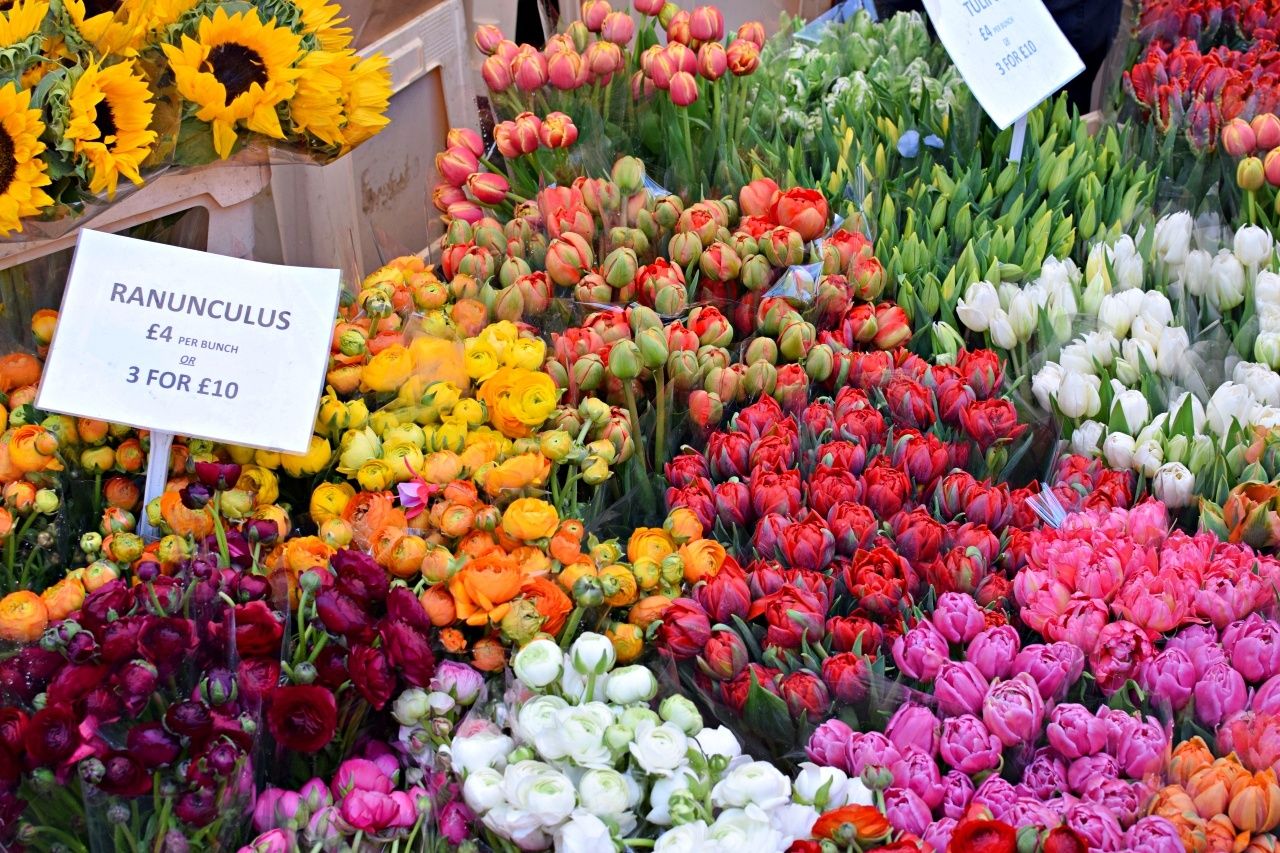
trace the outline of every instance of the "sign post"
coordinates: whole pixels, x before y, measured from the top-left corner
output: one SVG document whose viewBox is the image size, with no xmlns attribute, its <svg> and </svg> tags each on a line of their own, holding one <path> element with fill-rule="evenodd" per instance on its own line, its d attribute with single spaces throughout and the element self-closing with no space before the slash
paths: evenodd
<svg viewBox="0 0 1280 853">
<path fill-rule="evenodd" d="M 148 503 L 165 489 L 171 443 L 175 434 L 289 453 L 307 452 L 328 359 L 329 343 L 341 288 L 339 270 L 282 267 L 220 256 L 83 229 L 79 237 L 55 333 L 36 400 L 37 409 L 135 426 L 151 431 L 146 493 Z"/>
<path fill-rule="evenodd" d="M 1055 22 L 1041 0 L 924 0 L 924 5 L 939 38 L 982 107 L 1001 130 L 1016 125 L 1010 159 L 1019 161 L 1025 137 L 1026 117 L 1038 105 L 1084 71 L 1084 64 Z"/>
</svg>

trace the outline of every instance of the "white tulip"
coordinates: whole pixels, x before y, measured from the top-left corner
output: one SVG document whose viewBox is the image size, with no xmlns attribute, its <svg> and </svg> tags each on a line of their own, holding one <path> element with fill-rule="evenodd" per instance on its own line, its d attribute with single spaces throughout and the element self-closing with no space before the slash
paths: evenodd
<svg viewBox="0 0 1280 853">
<path fill-rule="evenodd" d="M 564 656 L 559 646 L 551 639 L 541 638 L 532 641 L 519 650 L 513 658 L 512 667 L 515 674 L 523 683 L 532 689 L 537 690 L 544 688 L 553 683 L 560 677 L 563 668 Z"/>
<path fill-rule="evenodd" d="M 1059 363 L 1066 374 L 1095 374 L 1098 370 L 1099 366 L 1094 360 L 1092 353 L 1082 340 L 1078 340 L 1060 349 L 1059 358 Z"/>
<path fill-rule="evenodd" d="M 1017 346 L 1018 339 L 1008 314 L 1003 310 L 997 310 L 989 319 L 989 331 L 993 344 L 1000 349 L 1011 350 Z"/>
<path fill-rule="evenodd" d="M 1180 279 L 1189 294 L 1195 296 L 1204 296 L 1207 292 L 1210 285 L 1210 273 L 1213 257 L 1208 251 L 1196 249 L 1189 252 L 1181 271 Z"/>
<path fill-rule="evenodd" d="M 616 661 L 616 653 L 612 643 L 607 636 L 591 632 L 586 632 L 579 636 L 570 647 L 569 656 L 574 668 L 582 675 L 602 674 L 612 669 Z"/>
<path fill-rule="evenodd" d="M 1192 218 L 1189 212 L 1179 212 L 1164 217 L 1155 224 L 1155 251 L 1158 258 L 1168 266 L 1177 267 L 1184 263 L 1189 252 L 1192 233 Z"/>
<path fill-rule="evenodd" d="M 1232 376 L 1234 382 L 1246 385 L 1260 403 L 1271 406 L 1280 406 L 1280 375 L 1264 364 L 1247 362 L 1236 363 Z"/>
<path fill-rule="evenodd" d="M 636 740 L 628 746 L 630 753 L 640 767 L 647 773 L 659 776 L 669 776 L 686 761 L 686 754 L 688 747 L 688 738 L 680 728 L 671 723 L 665 723 L 659 726 L 649 728 L 636 732 Z"/>
<path fill-rule="evenodd" d="M 1133 467 L 1136 440 L 1131 436 L 1121 432 L 1111 432 L 1104 441 L 1102 449 L 1104 457 L 1110 467 L 1120 470 L 1127 470 Z"/>
<path fill-rule="evenodd" d="M 1210 270 L 1210 282 L 1207 294 L 1211 304 L 1222 311 L 1230 310 L 1243 303 L 1245 287 L 1245 270 L 1237 256 L 1228 250 L 1222 250 L 1213 260 Z"/>
<path fill-rule="evenodd" d="M 703 729 L 703 720 L 695 704 L 685 696 L 678 694 L 673 694 L 662 701 L 659 707 L 659 714 L 662 720 L 678 727 L 687 735 L 694 736 Z"/>
<path fill-rule="evenodd" d="M 1254 287 L 1254 299 L 1258 306 L 1267 305 L 1280 305 L 1280 274 L 1266 270 L 1258 272 Z"/>
<path fill-rule="evenodd" d="M 1069 259 L 1064 262 L 1050 256 L 1045 259 L 1042 265 L 1038 281 L 1051 293 L 1058 293 L 1065 290 L 1074 290 L 1073 282 L 1078 281 L 1080 274 L 1073 261 Z"/>
<path fill-rule="evenodd" d="M 794 783 L 794 794 L 797 802 L 818 807 L 823 810 L 839 808 L 846 804 L 846 790 L 849 780 L 847 775 L 838 768 L 818 765 L 805 761 L 801 766 Z"/>
<path fill-rule="evenodd" d="M 1268 431 L 1272 431 L 1280 427 L 1280 408 L 1272 406 L 1256 406 L 1251 414 L 1251 425 Z"/>
<path fill-rule="evenodd" d="M 742 747 L 735 734 L 729 729 L 723 726 L 715 728 L 704 728 L 694 736 L 694 741 L 703 754 L 708 757 L 719 756 L 732 760 L 742 755 Z"/>
<path fill-rule="evenodd" d="M 1151 415 L 1150 405 L 1141 391 L 1126 388 L 1117 381 L 1112 379 L 1113 397 L 1110 414 L 1113 419 L 1118 410 L 1126 425 L 1126 431 L 1132 434 L 1136 433 L 1146 426 L 1150 419 Z"/>
<path fill-rule="evenodd" d="M 1236 232 L 1233 245 L 1234 252 L 1240 262 L 1246 266 L 1257 268 L 1271 257 L 1273 249 L 1273 242 L 1270 234 L 1266 229 L 1252 225 L 1246 225 Z"/>
<path fill-rule="evenodd" d="M 1134 319 L 1130 327 L 1128 341 L 1133 341 L 1140 344 L 1145 344 L 1154 351 L 1158 348 L 1161 335 L 1166 326 L 1155 322 L 1139 314 Z"/>
<path fill-rule="evenodd" d="M 1226 381 L 1215 391 L 1206 407 L 1206 418 L 1209 429 L 1217 436 L 1225 438 L 1230 430 L 1233 423 L 1247 424 L 1255 402 L 1248 386 Z"/>
<path fill-rule="evenodd" d="M 1258 311 L 1257 315 L 1259 323 L 1259 329 L 1261 333 L 1277 332 L 1280 331 L 1280 304 L 1260 303 L 1257 307 Z"/>
<path fill-rule="evenodd" d="M 1172 461 L 1161 466 L 1153 479 L 1152 488 L 1155 497 L 1172 509 L 1179 509 L 1191 503 L 1195 487 L 1195 477 L 1185 465 Z"/>
<path fill-rule="evenodd" d="M 1050 400 L 1056 397 L 1061 386 L 1065 373 L 1061 365 L 1055 362 L 1047 362 L 1034 376 L 1032 380 L 1032 392 L 1041 408 L 1046 411 L 1051 411 Z"/>
<path fill-rule="evenodd" d="M 1107 330 L 1117 338 L 1123 338 L 1128 332 L 1135 313 L 1129 310 L 1128 300 L 1121 298 L 1124 294 L 1108 294 L 1100 303 L 1098 313 L 1098 321 L 1100 328 Z M 1136 293 L 1139 291 L 1127 291 L 1123 293 Z"/>
<path fill-rule="evenodd" d="M 1145 428 L 1134 437 L 1136 442 L 1139 446 L 1148 441 L 1154 441 L 1163 447 L 1165 440 L 1165 426 L 1172 420 L 1167 412 L 1162 412 L 1153 418 Z"/>
<path fill-rule="evenodd" d="M 1254 356 L 1260 362 L 1274 369 L 1280 369 L 1280 331 L 1262 332 L 1255 341 Z"/>
<path fill-rule="evenodd" d="M 1153 440 L 1148 440 L 1138 443 L 1134 453 L 1134 467 L 1148 477 L 1153 477 L 1164 462 L 1164 453 L 1162 445 L 1158 442 Z"/>
<path fill-rule="evenodd" d="M 1100 382 L 1098 377 L 1075 372 L 1068 372 L 1063 379 L 1057 395 L 1058 406 L 1063 415 L 1072 419 L 1091 418 L 1097 415 L 1101 407 L 1099 392 Z"/>
<path fill-rule="evenodd" d="M 1088 332 L 1080 338 L 1080 343 L 1088 353 L 1093 362 L 1105 368 L 1111 365 L 1120 348 L 1119 342 L 1111 332 L 1106 330 Z"/>
<path fill-rule="evenodd" d="M 1007 311 L 1014 296 L 1021 292 L 1021 288 L 1017 284 L 1010 282 L 1002 282 L 997 288 L 1001 309 Z"/>
<path fill-rule="evenodd" d="M 569 707 L 567 702 L 559 696 L 544 695 L 534 697 L 523 703 L 517 712 L 513 726 L 514 732 L 523 743 L 534 743 L 544 731 L 556 729 L 559 711 Z"/>
<path fill-rule="evenodd" d="M 1157 354 L 1156 369 L 1162 376 L 1171 377 L 1181 375 L 1181 371 L 1188 367 L 1186 358 L 1190 345 L 1189 337 L 1187 331 L 1184 327 L 1169 326 L 1163 329 L 1156 350 Z"/>
<path fill-rule="evenodd" d="M 1101 277 L 1108 287 L 1112 285 L 1107 267 L 1107 261 L 1110 256 L 1110 252 L 1104 243 L 1095 243 L 1091 248 L 1087 259 L 1084 274 L 1085 279 L 1091 282 L 1096 278 Z"/>
<path fill-rule="evenodd" d="M 1124 293 L 1136 295 L 1141 294 L 1135 316 L 1142 316 L 1154 324 L 1163 326 L 1171 324 L 1173 320 L 1173 309 L 1168 297 L 1160 291 L 1128 291 Z"/>
<path fill-rule="evenodd" d="M 956 310 L 957 318 L 970 330 L 976 332 L 985 332 L 989 327 L 989 319 L 1000 307 L 999 295 L 994 285 L 986 281 L 979 281 L 970 285 L 966 292 L 966 296 L 958 301 Z"/>
<path fill-rule="evenodd" d="M 587 809 L 573 812 L 571 819 L 559 827 L 554 833 L 556 853 L 602 853 L 606 851 L 620 849 L 614 842 L 609 827 Z"/>
<path fill-rule="evenodd" d="M 469 808 L 477 814 L 481 815 L 506 800 L 503 791 L 503 775 L 494 769 L 485 767 L 467 775 L 463 783 L 462 790 L 463 798 Z"/>
<path fill-rule="evenodd" d="M 1036 308 L 1042 309 L 1046 306 L 1050 293 L 1046 285 L 1038 280 L 1027 286 L 1021 290 Z"/>
<path fill-rule="evenodd" d="M 1116 278 L 1115 287 L 1120 290 L 1137 289 L 1142 287 L 1144 280 L 1144 263 L 1141 257 L 1135 254 L 1121 259 L 1114 263 Z"/>
<path fill-rule="evenodd" d="M 496 731 L 483 731 L 467 736 L 455 737 L 450 746 L 451 763 L 455 772 L 461 775 L 475 772 L 485 767 L 499 769 L 505 767 L 507 755 L 514 749 L 514 741 L 508 736 L 503 734 L 494 727 Z"/>
<path fill-rule="evenodd" d="M 658 686 L 656 678 L 650 669 L 641 665 L 632 665 L 614 670 L 610 675 L 606 690 L 606 696 L 610 702 L 620 705 L 626 705 L 650 701 L 656 695 Z"/>
<path fill-rule="evenodd" d="M 1031 298 L 1024 291 L 1020 291 L 1012 298 L 1008 311 L 1008 320 L 1014 334 L 1019 342 L 1027 342 L 1035 332 L 1038 320 L 1039 310 Z"/>
<path fill-rule="evenodd" d="M 707 853 L 708 827 L 704 821 L 699 820 L 692 823 L 685 824 L 665 831 L 658 838 L 654 847 L 654 853 Z"/>
<path fill-rule="evenodd" d="M 1099 445 L 1106 433 L 1106 427 L 1101 423 L 1095 420 L 1086 420 L 1072 433 L 1071 440 L 1072 453 L 1090 457 L 1099 455 Z"/>
<path fill-rule="evenodd" d="M 1081 296 L 1080 305 L 1085 316 L 1096 316 L 1102 301 L 1109 293 L 1104 281 L 1100 278 L 1095 278 L 1089 282 Z"/>
<path fill-rule="evenodd" d="M 590 769 L 583 775 L 578 785 L 579 799 L 583 808 L 594 814 L 603 815 L 620 815 L 630 809 L 635 803 L 632 786 L 634 781 L 629 786 L 627 777 L 612 768 Z"/>
</svg>

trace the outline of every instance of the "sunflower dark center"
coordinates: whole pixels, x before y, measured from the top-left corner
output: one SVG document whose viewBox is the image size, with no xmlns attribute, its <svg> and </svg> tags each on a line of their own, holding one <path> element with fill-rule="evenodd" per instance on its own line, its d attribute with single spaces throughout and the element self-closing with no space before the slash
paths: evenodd
<svg viewBox="0 0 1280 853">
<path fill-rule="evenodd" d="M 121 7 L 121 0 L 85 0 L 86 18 L 105 13 L 114 13 Z"/>
<path fill-rule="evenodd" d="M 14 141 L 6 130 L 0 129 L 0 195 L 7 192 L 16 175 L 17 167 Z"/>
<path fill-rule="evenodd" d="M 269 80 L 264 60 L 258 52 L 248 47 L 232 42 L 215 45 L 201 69 L 213 74 L 226 90 L 228 103 L 235 98 L 248 91 L 251 85 L 255 83 L 262 85 Z"/>
<path fill-rule="evenodd" d="M 97 106 L 95 124 L 100 133 L 100 140 L 104 143 L 119 133 L 114 117 L 113 109 L 105 97 Z"/>
</svg>

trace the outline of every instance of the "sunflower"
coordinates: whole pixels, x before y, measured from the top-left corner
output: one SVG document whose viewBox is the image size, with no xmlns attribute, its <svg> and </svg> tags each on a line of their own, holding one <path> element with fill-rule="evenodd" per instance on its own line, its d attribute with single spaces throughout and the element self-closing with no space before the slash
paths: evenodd
<svg viewBox="0 0 1280 853">
<path fill-rule="evenodd" d="M 346 117 L 343 133 L 346 148 L 352 148 L 380 132 L 390 121 L 386 114 L 392 92 L 389 62 L 385 56 L 379 54 L 361 60 L 355 64 L 346 79 L 344 110 Z"/>
<path fill-rule="evenodd" d="M 236 142 L 236 124 L 242 120 L 253 131 L 278 139 L 285 138 L 275 107 L 294 96 L 295 81 L 303 72 L 293 66 L 301 59 L 300 37 L 285 28 L 262 22 L 253 11 L 230 15 L 220 6 L 212 16 L 200 20 L 197 40 L 183 35 L 181 46 L 162 45 L 175 76 L 179 94 L 198 108 L 195 114 L 198 119 L 210 123 L 216 152 L 224 159 L 230 155 Z"/>
<path fill-rule="evenodd" d="M 90 170 L 90 190 L 95 193 L 106 192 L 109 198 L 114 197 L 119 176 L 123 175 L 135 184 L 142 184 L 139 166 L 149 156 L 157 135 L 150 127 L 154 110 L 146 79 L 138 73 L 131 60 L 102 68 L 96 64 L 88 66 L 73 87 L 70 100 L 70 119 L 65 136 L 74 142 L 74 153 L 87 162 Z"/>
<path fill-rule="evenodd" d="M 318 49 L 307 54 L 299 64 L 302 74 L 298 79 L 296 93 L 290 103 L 290 115 L 295 133 L 306 133 L 329 146 L 340 147 L 343 142 L 343 132 L 346 79 L 354 63 L 346 51 L 336 53 Z"/>
<path fill-rule="evenodd" d="M 350 46 L 352 39 L 352 32 L 350 28 L 341 26 L 347 19 L 337 17 L 341 12 L 339 5 L 327 3 L 323 0 L 293 0 L 300 13 L 303 33 L 316 37 L 321 49 L 327 51 L 344 51 Z"/>
<path fill-rule="evenodd" d="M 17 0 L 0 13 L 0 46 L 7 47 L 23 42 L 38 32 L 49 11 L 49 0 Z"/>
<path fill-rule="evenodd" d="M 117 54 L 129 56 L 136 53 L 141 41 L 141 29 L 129 19 L 129 14 L 122 0 L 63 0 L 63 6 L 69 16 L 72 27 L 81 39 L 102 55 Z"/>
<path fill-rule="evenodd" d="M 0 88 L 0 236 L 22 229 L 21 218 L 38 214 L 47 206 L 52 204 L 52 199 L 40 188 L 50 183 L 45 163 L 39 155 L 46 149 L 40 138 L 45 129 L 40 110 L 30 108 L 31 93 L 11 82 Z"/>
</svg>

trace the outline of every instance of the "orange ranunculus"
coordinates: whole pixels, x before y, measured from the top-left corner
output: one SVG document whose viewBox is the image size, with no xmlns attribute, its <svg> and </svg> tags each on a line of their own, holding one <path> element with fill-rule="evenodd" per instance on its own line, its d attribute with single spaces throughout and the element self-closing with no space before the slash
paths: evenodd
<svg viewBox="0 0 1280 853">
<path fill-rule="evenodd" d="M 643 630 L 648 628 L 652 623 L 660 619 L 672 602 L 670 598 L 660 595 L 652 595 L 639 600 L 631 609 L 627 621 Z"/>
<path fill-rule="evenodd" d="M 497 497 L 508 491 L 516 491 L 529 487 L 539 487 L 545 484 L 551 472 L 551 461 L 540 453 L 526 453 L 512 457 L 489 469 L 483 475 L 483 487 L 490 496 Z"/>
<path fill-rule="evenodd" d="M 103 560 L 98 560 L 86 567 L 79 579 L 87 592 L 92 593 L 119 577 L 119 573 L 113 565 Z"/>
<path fill-rule="evenodd" d="M 374 534 L 383 527 L 394 524 L 404 527 L 408 526 L 403 512 L 395 507 L 392 495 L 388 492 L 363 492 L 354 495 L 344 508 L 342 518 L 352 526 L 354 537 L 353 541 L 362 549 L 368 549 Z"/>
<path fill-rule="evenodd" d="M 649 559 L 656 563 L 661 563 L 662 559 L 675 552 L 675 546 L 669 534 L 661 528 L 642 528 L 635 529 L 628 541 L 627 548 L 628 561 L 635 562 L 643 558 Z"/>
<path fill-rule="evenodd" d="M 47 608 L 49 620 L 54 621 L 64 619 L 80 608 L 84 600 L 86 593 L 82 583 L 77 579 L 65 578 L 44 591 L 41 596 Z"/>
<path fill-rule="evenodd" d="M 147 458 L 139 440 L 135 438 L 130 438 L 121 443 L 115 450 L 115 464 L 117 468 L 126 473 L 138 473 L 145 467 Z"/>
<path fill-rule="evenodd" d="M 454 599 L 444 584 L 438 584 L 429 587 L 419 596 L 419 601 L 432 624 L 439 628 L 444 628 L 454 623 L 457 619 L 457 611 Z"/>
<path fill-rule="evenodd" d="M 542 631 L 554 636 L 558 634 L 564 626 L 567 618 L 573 607 L 572 601 L 553 581 L 544 577 L 534 577 L 526 579 L 521 590 L 524 596 L 535 604 L 539 613 L 544 619 Z"/>
<path fill-rule="evenodd" d="M 8 393 L 19 387 L 34 385 L 38 383 L 41 373 L 41 366 L 39 361 L 32 355 L 25 353 L 10 353 L 0 357 L 0 393 Z"/>
<path fill-rule="evenodd" d="M 840 828 L 847 824 L 853 826 L 856 840 L 860 842 L 876 841 L 887 837 L 892 828 L 887 819 L 876 807 L 861 805 L 850 805 L 822 814 L 815 823 L 811 831 L 812 835 L 819 838 L 832 839 Z"/>
<path fill-rule="evenodd" d="M 362 374 L 362 367 L 357 364 L 341 364 L 334 358 L 335 364 L 326 374 L 326 385 L 332 387 L 337 394 L 348 395 L 353 393 L 359 388 Z"/>
<path fill-rule="evenodd" d="M 548 548 L 551 556 L 555 559 L 566 565 L 580 560 L 583 556 L 581 538 L 567 534 L 562 529 L 557 531 L 550 540 Z"/>
<path fill-rule="evenodd" d="M 1213 752 L 1209 749 L 1203 739 L 1197 736 L 1179 744 L 1172 752 L 1168 769 L 1170 781 L 1185 786 L 1193 774 L 1202 769 L 1211 765 L 1215 759 Z"/>
<path fill-rule="evenodd" d="M 23 472 L 12 463 L 9 454 L 9 436 L 6 434 L 0 434 L 0 483 L 5 483 L 15 481 L 23 477 Z"/>
<path fill-rule="evenodd" d="M 1280 790 L 1275 771 L 1270 769 L 1239 777 L 1232 786 L 1227 814 L 1237 829 L 1249 833 L 1266 833 L 1280 824 Z"/>
<path fill-rule="evenodd" d="M 613 564 L 603 568 L 600 572 L 599 576 L 605 597 L 605 604 L 616 607 L 625 606 L 635 602 L 638 595 L 638 583 L 634 575 L 627 566 L 619 564 Z"/>
<path fill-rule="evenodd" d="M 427 543 L 422 537 L 415 535 L 405 535 L 398 540 L 392 548 L 388 556 L 388 561 L 384 564 L 390 573 L 399 578 L 408 579 L 419 573 L 422 563 L 427 551 Z"/>
<path fill-rule="evenodd" d="M 555 507 L 545 501 L 535 498 L 522 498 L 514 501 L 507 507 L 503 515 L 502 526 L 503 531 L 510 536 L 525 542 L 549 538 L 555 532 L 560 520 Z"/>
<path fill-rule="evenodd" d="M 108 434 L 109 425 L 107 421 L 85 418 L 78 418 L 76 422 L 78 435 L 82 443 L 93 445 L 104 442 Z"/>
<path fill-rule="evenodd" d="M 409 353 L 412 358 L 415 377 L 427 384 L 435 382 L 450 382 L 464 393 L 470 388 L 470 380 L 466 372 L 463 342 L 429 335 L 420 335 L 409 344 Z"/>
<path fill-rule="evenodd" d="M 0 542 L 3 542 L 11 533 L 13 529 L 13 518 L 8 509 L 0 506 Z"/>
<path fill-rule="evenodd" d="M 20 514 L 26 514 L 34 507 L 37 491 L 34 484 L 26 480 L 16 480 L 6 484 L 0 493 L 3 497 L 4 503 L 7 507 Z"/>
<path fill-rule="evenodd" d="M 121 476 L 109 478 L 103 485 L 103 495 L 108 505 L 131 511 L 137 507 L 142 497 L 141 491 L 133 479 Z"/>
<path fill-rule="evenodd" d="M 55 460 L 54 456 L 58 447 L 58 439 L 41 425 L 29 424 L 13 430 L 9 442 L 9 453 L 12 464 L 25 473 L 40 472 L 54 467 Z"/>
<path fill-rule="evenodd" d="M 502 550 L 492 532 L 480 530 L 473 530 L 457 543 L 455 552 L 458 557 L 464 557 L 476 558 L 497 550 Z"/>
<path fill-rule="evenodd" d="M 442 495 L 445 500 L 455 503 L 475 508 L 480 505 L 479 495 L 475 484 L 465 480 L 455 480 L 446 485 L 442 491 Z"/>
<path fill-rule="evenodd" d="M 687 507 L 679 507 L 672 510 L 664 524 L 664 528 L 678 545 L 702 538 L 704 531 L 703 526 L 695 513 Z"/>
<path fill-rule="evenodd" d="M 467 642 L 465 636 L 457 628 L 444 628 L 440 633 L 440 641 L 445 651 L 451 654 L 457 654 L 463 651 L 467 648 Z"/>
<path fill-rule="evenodd" d="M 30 643 L 39 639 L 47 626 L 50 618 L 48 608 L 40 596 L 28 590 L 20 590 L 9 594 L 0 600 L 0 639 L 22 643 Z"/>
<path fill-rule="evenodd" d="M 500 641 L 493 637 L 485 637 L 475 643 L 472 648 L 473 664 L 477 669 L 486 672 L 500 672 L 506 667 L 506 650 Z"/>
<path fill-rule="evenodd" d="M 370 546 L 370 552 L 376 562 L 383 567 L 387 568 L 391 551 L 399 541 L 406 533 L 405 529 L 397 526 L 387 526 L 376 532 L 372 538 Z"/>
<path fill-rule="evenodd" d="M 425 480 L 429 483 L 440 485 L 446 484 L 458 478 L 462 472 L 462 462 L 458 454 L 450 450 L 441 450 L 426 455 L 422 467 L 422 473 Z"/>
<path fill-rule="evenodd" d="M 257 507 L 252 514 L 251 519 L 271 522 L 276 526 L 278 538 L 285 538 L 291 530 L 291 521 L 287 512 L 280 506 L 273 504 Z"/>
<path fill-rule="evenodd" d="M 1193 774 L 1186 785 L 1186 789 L 1194 804 L 1197 813 L 1203 818 L 1207 820 L 1216 815 L 1225 813 L 1231 798 L 1231 791 L 1239 779 L 1249 777 L 1249 773 L 1233 755 L 1219 760 Z"/>
<path fill-rule="evenodd" d="M 679 550 L 679 555 L 684 565 L 684 578 L 687 583 L 694 584 L 711 578 L 718 574 L 726 559 L 726 550 L 719 542 L 709 539 L 698 539 L 681 546 Z"/>
<path fill-rule="evenodd" d="M 606 631 L 605 636 L 612 642 L 619 664 L 626 664 L 632 663 L 639 658 L 643 651 L 644 645 L 644 635 L 642 629 L 633 624 L 622 622 L 613 622 Z"/>
<path fill-rule="evenodd" d="M 284 568 L 295 576 L 299 575 L 311 569 L 328 567 L 329 559 L 337 552 L 315 535 L 291 539 L 285 543 L 281 558 Z"/>
<path fill-rule="evenodd" d="M 414 373 L 414 361 L 408 348 L 401 345 L 392 345 L 384 348 L 365 365 L 361 377 L 361 391 L 387 393 L 397 391 Z"/>
<path fill-rule="evenodd" d="M 53 309 L 39 309 L 32 315 L 31 330 L 34 338 L 41 347 L 46 346 L 51 342 L 56 326 L 58 318 L 58 311 Z"/>
<path fill-rule="evenodd" d="M 437 545 L 432 545 L 424 542 L 426 549 L 419 570 L 422 576 L 428 583 L 435 584 L 442 583 L 448 579 L 452 566 L 453 555 L 448 549 Z"/>
<path fill-rule="evenodd" d="M 213 533 L 213 519 L 207 508 L 196 510 L 189 509 L 184 505 L 178 492 L 170 490 L 163 493 L 160 500 L 160 512 L 165 523 L 173 533 L 183 536 L 190 536 L 196 539 L 201 539 Z"/>
<path fill-rule="evenodd" d="M 319 526 L 318 534 L 324 543 L 336 549 L 341 549 L 349 546 L 353 537 L 353 532 L 350 524 L 340 518 L 330 518 Z"/>
<path fill-rule="evenodd" d="M 441 532 L 450 538 L 460 538 L 475 528 L 475 511 L 472 507 L 453 503 L 446 503 L 439 514 L 438 526 Z"/>
<path fill-rule="evenodd" d="M 495 551 L 470 561 L 449 580 L 449 590 L 453 595 L 459 616 L 470 625 L 477 626 L 498 622 L 509 608 L 511 600 L 519 593 L 523 577 L 519 564 L 507 554 Z"/>
<path fill-rule="evenodd" d="M 527 577 L 531 577 L 548 575 L 551 569 L 551 561 L 543 551 L 536 547 L 523 545 L 511 550 L 511 555 L 521 566 L 523 572 Z"/>
<path fill-rule="evenodd" d="M 470 336 L 477 335 L 483 328 L 487 320 L 488 312 L 483 303 L 476 299 L 466 298 L 455 302 L 449 312 L 452 320 L 461 333 Z"/>
<path fill-rule="evenodd" d="M 564 566 L 555 578 L 563 588 L 571 592 L 578 580 L 584 577 L 598 577 L 598 572 L 594 564 L 587 558 Z"/>
</svg>

